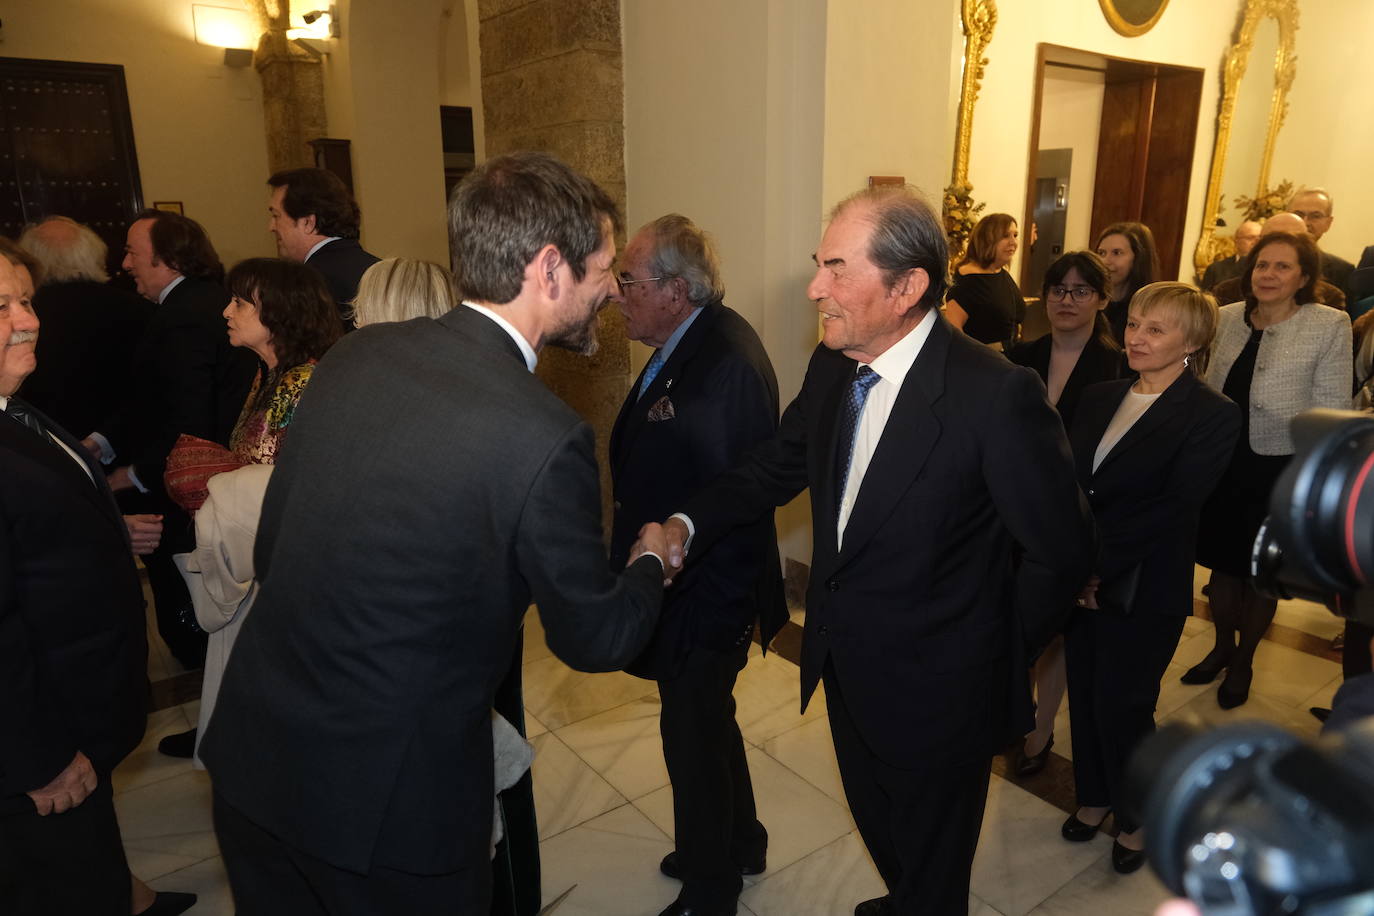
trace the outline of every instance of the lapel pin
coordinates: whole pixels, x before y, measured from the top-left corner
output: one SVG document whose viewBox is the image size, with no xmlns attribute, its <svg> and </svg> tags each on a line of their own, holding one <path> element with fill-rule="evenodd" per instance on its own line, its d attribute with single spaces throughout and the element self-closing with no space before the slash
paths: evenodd
<svg viewBox="0 0 1374 916">
<path fill-rule="evenodd" d="M 670 378 L 667 381 L 665 385 L 665 390 L 671 389 L 674 380 Z"/>
</svg>

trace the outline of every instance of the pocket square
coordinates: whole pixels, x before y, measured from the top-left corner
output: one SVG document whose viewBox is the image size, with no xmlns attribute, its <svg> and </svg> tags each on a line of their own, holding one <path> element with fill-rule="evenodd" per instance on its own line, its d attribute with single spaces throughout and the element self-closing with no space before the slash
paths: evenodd
<svg viewBox="0 0 1374 916">
<path fill-rule="evenodd" d="M 647 418 L 648 422 L 653 422 L 669 420 L 675 418 L 675 411 L 674 406 L 670 398 L 665 395 L 653 404 L 648 411 Z"/>
</svg>

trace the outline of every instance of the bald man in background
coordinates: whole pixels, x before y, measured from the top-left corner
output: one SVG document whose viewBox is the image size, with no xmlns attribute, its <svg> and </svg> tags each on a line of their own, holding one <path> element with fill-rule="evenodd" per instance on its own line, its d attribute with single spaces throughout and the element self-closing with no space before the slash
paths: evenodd
<svg viewBox="0 0 1374 916">
<path fill-rule="evenodd" d="M 1262 224 L 1260 236 L 1276 232 L 1285 232 L 1300 234 L 1308 232 L 1308 224 L 1297 213 L 1283 212 L 1270 217 Z M 1217 284 L 1211 291 L 1219 304 L 1226 304 L 1241 301 L 1244 297 L 1241 284 L 1246 265 L 1242 263 L 1240 272 L 1237 276 Z M 1321 304 L 1342 310 L 1346 309 L 1346 297 L 1341 288 L 1326 280 L 1318 279 L 1316 286 L 1315 299 Z M 1323 253 L 1322 258 L 1324 265 L 1327 256 Z"/>
</svg>

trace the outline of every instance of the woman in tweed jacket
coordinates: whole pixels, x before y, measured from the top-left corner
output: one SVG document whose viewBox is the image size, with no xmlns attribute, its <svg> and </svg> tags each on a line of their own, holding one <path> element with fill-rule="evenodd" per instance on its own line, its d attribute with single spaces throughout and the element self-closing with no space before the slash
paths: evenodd
<svg viewBox="0 0 1374 916">
<path fill-rule="evenodd" d="M 1276 232 L 1263 236 L 1246 259 L 1242 275 L 1243 301 L 1224 306 L 1206 380 L 1244 408 L 1242 432 L 1227 471 L 1204 509 L 1199 533 L 1198 562 L 1212 570 L 1208 594 L 1216 631 L 1216 644 L 1209 654 L 1181 677 L 1186 684 L 1210 683 L 1224 668 L 1228 672 L 1217 694 L 1220 707 L 1240 706 L 1249 697 L 1254 652 L 1274 616 L 1276 601 L 1258 594 L 1248 582 L 1250 550 L 1260 524 L 1267 513 L 1270 490 L 1294 450 L 1288 426 L 1296 415 L 1313 407 L 1344 408 L 1350 403 L 1352 356 L 1350 320 L 1345 313 L 1314 302 L 1314 286 L 1320 277 L 1320 255 L 1310 235 Z"/>
</svg>

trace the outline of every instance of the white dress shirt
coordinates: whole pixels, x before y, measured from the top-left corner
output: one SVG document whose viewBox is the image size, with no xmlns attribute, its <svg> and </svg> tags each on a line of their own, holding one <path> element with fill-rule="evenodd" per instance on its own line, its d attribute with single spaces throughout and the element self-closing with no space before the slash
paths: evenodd
<svg viewBox="0 0 1374 916">
<path fill-rule="evenodd" d="M 867 365 L 881 377 L 869 390 L 855 435 L 852 458 L 837 518 L 837 547 L 842 545 L 844 532 L 868 467 L 878 446 L 905 378 L 919 355 L 934 325 L 936 309 L 930 309 L 919 324 Z"/>
<path fill-rule="evenodd" d="M 309 250 L 303 260 L 307 262 L 319 249 L 333 241 L 340 240 L 340 237 L 327 237 L 316 243 Z"/>
<path fill-rule="evenodd" d="M 475 310 L 493 321 L 513 339 L 523 356 L 529 371 L 534 373 L 537 363 L 537 354 L 531 345 L 512 324 L 493 310 L 489 308 L 464 299 L 461 304 Z"/>
</svg>

